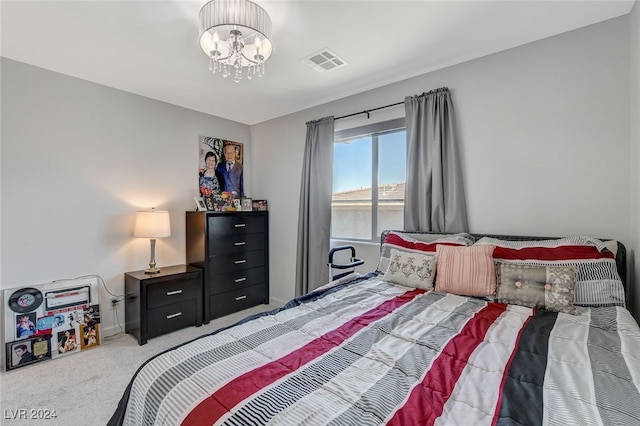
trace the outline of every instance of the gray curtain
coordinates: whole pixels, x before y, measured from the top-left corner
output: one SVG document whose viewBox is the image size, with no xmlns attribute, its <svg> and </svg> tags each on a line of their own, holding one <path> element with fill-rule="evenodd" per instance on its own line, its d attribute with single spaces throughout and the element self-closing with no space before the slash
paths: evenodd
<svg viewBox="0 0 640 426">
<path fill-rule="evenodd" d="M 464 188 L 455 133 L 454 109 L 448 88 L 442 88 L 420 95 L 405 98 L 407 149 L 407 177 L 405 190 L 404 229 L 413 231 L 468 232 L 467 215 Z"/>
<path fill-rule="evenodd" d="M 306 143 L 303 164 L 299 214 L 297 253 L 296 284 L 295 291 L 297 297 L 323 285 L 329 281 L 329 272 L 327 264 L 330 247 L 331 202 L 333 171 L 334 117 L 331 116 L 307 123 Z"/>
</svg>

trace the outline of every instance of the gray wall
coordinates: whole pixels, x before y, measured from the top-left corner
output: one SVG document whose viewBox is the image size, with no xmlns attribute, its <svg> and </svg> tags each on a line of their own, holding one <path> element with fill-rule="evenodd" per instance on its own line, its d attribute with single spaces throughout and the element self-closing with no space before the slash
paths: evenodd
<svg viewBox="0 0 640 426">
<path fill-rule="evenodd" d="M 171 213 L 172 237 L 157 240 L 156 259 L 159 266 L 185 263 L 184 211 L 196 208 L 193 197 L 198 195 L 198 135 L 204 135 L 245 142 L 246 156 L 251 159 L 250 130 L 248 126 L 106 87 L 3 58 L 1 64 L 2 91 L 1 172 L 2 231 L 1 288 L 12 288 L 85 275 L 101 275 L 112 293 L 123 294 L 123 272 L 148 268 L 150 252 L 149 240 L 132 238 L 135 211 L 155 207 Z M 108 335 L 118 331 L 115 312 L 106 311 L 103 316 L 103 333 Z M 124 305 L 120 304 L 118 319 L 124 328 Z M 102 288 L 101 299 L 106 302 L 108 294 Z M 250 172 L 246 172 L 245 181 L 250 188 Z M 103 304 L 103 309 L 109 309 L 110 304 Z"/>
<path fill-rule="evenodd" d="M 451 90 L 457 114 L 471 232 L 540 235 L 564 235 L 585 234 L 629 241 L 630 212 L 629 113 L 629 19 L 625 16 L 437 71 L 395 84 L 252 126 L 253 151 L 260 162 L 254 164 L 254 175 L 274 177 L 254 181 L 255 191 L 269 199 L 271 214 L 271 292 L 273 300 L 286 300 L 294 295 L 296 243 L 301 166 L 305 136 L 305 122 L 329 115 L 339 116 L 401 101 L 406 96 L 445 86 Z M 363 270 L 373 270 L 376 264 L 377 247 L 359 246 L 359 251 L 368 261 Z M 373 114 L 370 123 L 400 116 L 405 111 L 400 107 Z M 289 170 L 270 167 L 284 153 L 294 160 Z M 335 122 L 340 128 L 364 124 L 365 118 Z"/>
<path fill-rule="evenodd" d="M 630 153 L 629 157 L 631 174 L 629 179 L 631 183 L 629 198 L 631 203 L 630 222 L 630 231 L 628 237 L 628 244 L 634 249 L 630 256 L 630 264 L 636 285 L 629 290 L 637 320 L 640 320 L 640 279 L 639 275 L 640 269 L 640 257 L 636 254 L 640 252 L 640 118 L 640 6 L 637 0 L 629 16 L 630 40 L 630 76 L 629 80 L 630 88 Z"/>
<path fill-rule="evenodd" d="M 400 101 L 405 97 L 442 86 L 450 87 L 457 112 L 471 231 L 545 235 L 586 234 L 619 238 L 634 252 L 640 244 L 638 189 L 640 185 L 639 167 L 638 90 L 639 11 L 636 3 L 633 14 L 383 87 L 250 127 L 8 60 L 0 61 L 2 129 L 0 135 L 0 288 L 9 288 L 88 274 L 102 275 L 111 291 L 122 293 L 123 272 L 145 268 L 149 257 L 148 241 L 131 238 L 135 210 L 155 206 L 172 212 L 172 237 L 157 242 L 158 265 L 184 263 L 184 211 L 192 209 L 196 193 L 197 135 L 208 135 L 245 142 L 247 164 L 245 180 L 250 197 L 269 199 L 271 248 L 270 259 L 272 302 L 282 302 L 294 296 L 294 288 L 299 194 L 306 121 L 329 115 L 343 115 Z M 402 106 L 374 113 L 368 122 L 363 116 L 336 122 L 337 129 L 403 116 Z M 368 259 L 364 271 L 375 268 L 378 246 L 362 246 L 358 252 Z M 118 331 L 115 313 L 106 312 L 104 334 Z M 285 160 L 289 167 L 274 166 Z M 122 308 L 117 316 L 124 325 Z"/>
</svg>

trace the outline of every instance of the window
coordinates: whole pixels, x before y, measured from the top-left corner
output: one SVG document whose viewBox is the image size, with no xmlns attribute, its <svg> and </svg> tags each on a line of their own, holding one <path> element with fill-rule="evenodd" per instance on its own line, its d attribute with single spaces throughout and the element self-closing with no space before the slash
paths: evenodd
<svg viewBox="0 0 640 426">
<path fill-rule="evenodd" d="M 404 190 L 406 178 L 406 136 L 404 119 L 399 119 L 352 129 L 340 131 L 335 133 L 331 231 L 331 238 L 379 242 L 380 233 L 386 229 L 403 229 Z"/>
</svg>

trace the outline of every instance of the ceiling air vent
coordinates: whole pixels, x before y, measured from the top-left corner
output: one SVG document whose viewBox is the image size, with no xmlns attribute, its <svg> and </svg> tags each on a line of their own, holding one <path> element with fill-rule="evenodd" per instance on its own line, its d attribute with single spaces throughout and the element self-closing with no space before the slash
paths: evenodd
<svg viewBox="0 0 640 426">
<path fill-rule="evenodd" d="M 323 72 L 333 70 L 347 65 L 346 61 L 339 57 L 333 52 L 327 48 L 325 48 L 300 60 L 302 62 L 319 72 Z"/>
</svg>

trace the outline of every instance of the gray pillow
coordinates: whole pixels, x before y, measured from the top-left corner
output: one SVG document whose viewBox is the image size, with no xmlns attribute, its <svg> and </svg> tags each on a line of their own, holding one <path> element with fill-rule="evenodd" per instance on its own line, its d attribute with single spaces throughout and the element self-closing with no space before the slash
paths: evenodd
<svg viewBox="0 0 640 426">
<path fill-rule="evenodd" d="M 574 266 L 542 266 L 527 264 L 500 263 L 500 271 L 498 275 L 498 286 L 495 300 L 500 303 L 512 304 L 534 308 L 542 308 L 549 311 L 559 312 L 577 315 L 579 310 L 574 306 L 575 288 L 577 280 L 578 268 Z"/>
</svg>

